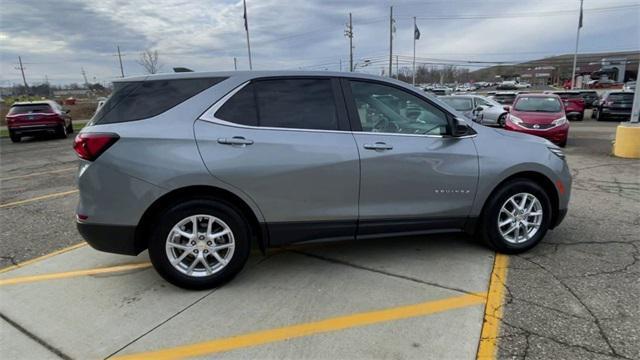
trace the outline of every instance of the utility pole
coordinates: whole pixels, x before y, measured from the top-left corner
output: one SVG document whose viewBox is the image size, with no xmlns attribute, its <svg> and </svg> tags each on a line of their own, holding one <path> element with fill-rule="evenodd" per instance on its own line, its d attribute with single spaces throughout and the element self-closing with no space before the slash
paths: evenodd
<svg viewBox="0 0 640 360">
<path fill-rule="evenodd" d="M 352 72 L 354 71 L 353 62 L 353 32 L 352 17 L 352 13 L 349 13 L 349 22 L 345 31 L 345 36 L 349 38 L 349 44 L 350 60 L 349 71 Z"/>
<path fill-rule="evenodd" d="M 23 64 L 21 60 L 21 58 L 19 55 L 19 64 L 23 80 L 24 85 L 25 87 L 25 89 L 28 93 L 28 85 L 26 81 L 26 77 L 25 77 Z"/>
<path fill-rule="evenodd" d="M 81 67 L 81 72 L 83 76 L 84 80 L 84 83 L 87 88 L 89 87 L 89 84 L 87 78 L 86 73 L 83 67 Z"/>
<path fill-rule="evenodd" d="M 246 0 L 243 0 L 244 12 L 244 24 L 246 32 L 246 37 L 248 54 L 249 64 L 249 69 L 252 70 L 252 61 L 250 45 L 250 38 L 249 33 L 248 20 L 246 4 Z"/>
<path fill-rule="evenodd" d="M 118 54 L 119 62 L 121 73 L 121 77 L 124 77 L 124 74 L 122 60 L 120 49 L 118 44 L 117 46 L 117 50 Z"/>
<path fill-rule="evenodd" d="M 237 58 L 235 57 L 233 58 L 234 62 L 234 70 L 237 71 Z"/>
<path fill-rule="evenodd" d="M 413 48 L 412 77 L 412 85 L 415 86 L 416 72 L 415 66 L 416 62 L 416 40 L 420 38 L 420 33 L 417 27 L 416 21 L 416 17 L 413 17 L 414 24 L 413 39 Z"/>
<path fill-rule="evenodd" d="M 393 6 L 390 6 L 390 21 L 389 26 L 390 24 L 389 32 L 390 36 L 389 51 L 389 72 L 388 76 L 392 78 L 392 72 L 393 42 L 393 28 L 394 26 L 393 21 L 394 23 L 393 16 Z"/>
<path fill-rule="evenodd" d="M 396 79 L 399 79 L 399 57 L 400 56 L 396 55 Z"/>
<path fill-rule="evenodd" d="M 577 62 L 578 44 L 579 46 L 580 29 L 582 28 L 583 24 L 583 0 L 580 0 L 580 8 L 579 19 L 576 38 L 575 49 L 573 61 L 573 66 L 572 68 L 570 88 L 571 89 L 573 90 L 575 85 L 575 75 Z"/>
</svg>

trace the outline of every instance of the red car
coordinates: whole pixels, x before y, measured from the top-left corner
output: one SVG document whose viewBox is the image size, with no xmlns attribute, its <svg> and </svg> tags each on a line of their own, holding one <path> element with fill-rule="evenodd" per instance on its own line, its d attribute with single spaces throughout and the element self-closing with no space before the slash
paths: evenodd
<svg viewBox="0 0 640 360">
<path fill-rule="evenodd" d="M 66 138 L 68 134 L 73 132 L 72 119 L 68 114 L 69 110 L 64 110 L 59 104 L 54 101 L 46 100 L 41 101 L 25 102 L 17 102 L 12 105 L 6 117 L 7 128 L 12 142 L 19 142 L 23 136 L 30 136 L 49 133 L 53 133 L 61 138 Z"/>
<path fill-rule="evenodd" d="M 573 120 L 583 120 L 585 108 L 585 102 L 579 91 L 557 91 L 552 93 L 559 96 L 562 100 L 564 104 L 565 112 L 568 119 Z"/>
<path fill-rule="evenodd" d="M 505 129 L 526 133 L 542 137 L 562 147 L 566 146 L 569 129 L 569 124 L 566 117 L 564 105 L 559 96 L 552 94 L 522 94 L 517 96 L 512 107 L 509 110 L 510 112 L 506 119 Z"/>
</svg>

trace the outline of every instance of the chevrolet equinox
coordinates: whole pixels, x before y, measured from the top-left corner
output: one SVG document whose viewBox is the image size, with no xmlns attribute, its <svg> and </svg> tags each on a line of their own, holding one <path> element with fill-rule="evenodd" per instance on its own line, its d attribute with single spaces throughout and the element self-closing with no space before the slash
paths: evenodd
<svg viewBox="0 0 640 360">
<path fill-rule="evenodd" d="M 80 159 L 78 178 L 80 197 L 76 215 L 78 230 L 90 245 L 99 250 L 133 256 L 146 249 L 156 270 L 168 281 L 184 288 L 201 289 L 221 285 L 239 272 L 247 260 L 252 243 L 264 248 L 311 240 L 362 239 L 461 231 L 476 235 L 498 252 L 517 253 L 530 249 L 566 216 L 572 178 L 562 151 L 547 140 L 529 135 L 481 126 L 470 121 L 438 99 L 400 81 L 357 73 L 305 72 L 242 72 L 196 73 L 191 72 L 125 78 L 114 82 L 112 95 L 75 139 L 74 148 Z"/>
</svg>

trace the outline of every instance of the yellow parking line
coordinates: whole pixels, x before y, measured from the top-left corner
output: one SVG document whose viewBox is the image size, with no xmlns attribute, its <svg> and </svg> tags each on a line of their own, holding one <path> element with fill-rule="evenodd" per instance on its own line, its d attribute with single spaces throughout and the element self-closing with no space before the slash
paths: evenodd
<svg viewBox="0 0 640 360">
<path fill-rule="evenodd" d="M 67 195 L 74 194 L 78 192 L 78 190 L 70 190 L 72 191 L 68 191 L 50 194 L 36 197 L 28 199 L 18 201 L 2 204 L 0 204 L 0 208 L 4 208 L 14 206 L 21 205 L 41 200 L 44 200 L 52 198 L 65 196 Z"/>
<path fill-rule="evenodd" d="M 326 333 L 345 329 L 410 318 L 461 308 L 484 303 L 486 294 L 482 293 L 453 297 L 411 305 L 389 308 L 375 311 L 365 312 L 325 319 L 318 321 L 259 331 L 208 341 L 150 352 L 119 356 L 114 359 L 176 359 L 196 356 L 200 356 L 270 343 L 322 333 Z"/>
<path fill-rule="evenodd" d="M 42 256 L 29 260 L 1 269 L 0 268 L 0 273 L 7 272 L 19 268 L 21 268 L 39 261 L 70 251 L 87 245 L 86 241 L 64 248 Z"/>
<path fill-rule="evenodd" d="M 56 170 L 42 172 L 38 172 L 29 174 L 10 177 L 2 178 L 0 178 L 0 181 L 4 181 L 11 180 L 20 179 L 29 177 L 42 175 L 56 173 L 68 171 L 77 169 L 77 167 L 67 167 L 69 168 L 65 168 Z"/>
<path fill-rule="evenodd" d="M 504 295 L 504 284 L 506 280 L 509 259 L 507 255 L 500 254 L 496 253 L 495 259 L 490 281 L 481 336 L 477 355 L 477 359 L 495 359 L 497 354 L 497 348 L 500 326 L 500 322 L 502 318 Z"/>
<path fill-rule="evenodd" d="M 147 262 L 144 263 L 140 263 L 121 265 L 109 267 L 89 269 L 65 272 L 28 276 L 5 279 L 0 279 L 0 286 L 12 285 L 42 281 L 77 277 L 89 275 L 95 275 L 99 274 L 119 272 L 138 269 L 147 268 L 151 266 L 151 263 Z"/>
</svg>

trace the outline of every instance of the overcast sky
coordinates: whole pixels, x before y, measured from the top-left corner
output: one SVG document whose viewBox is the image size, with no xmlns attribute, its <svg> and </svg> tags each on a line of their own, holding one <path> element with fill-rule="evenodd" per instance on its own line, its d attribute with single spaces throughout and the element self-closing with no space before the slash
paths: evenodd
<svg viewBox="0 0 640 360">
<path fill-rule="evenodd" d="M 417 1 L 333 0 L 247 0 L 254 69 L 279 69 L 340 70 L 348 67 L 348 40 L 343 34 L 349 11 L 353 13 L 355 61 L 373 60 L 371 65 L 360 70 L 379 74 L 389 50 L 389 6 L 393 5 L 397 26 L 394 54 L 411 58 L 412 52 L 413 16 L 417 17 L 417 24 L 423 36 L 417 42 L 417 57 L 425 59 L 488 61 L 517 61 L 573 52 L 579 7 L 579 0 L 421 0 Z M 184 66 L 199 71 L 233 70 L 233 58 L 237 56 L 239 69 L 248 69 L 246 43 L 242 15 L 242 1 L 202 0 L 3 0 L 0 15 L 0 87 L 22 82 L 17 68 L 19 54 L 24 63 L 27 80 L 30 84 L 43 83 L 46 74 L 52 83 L 83 82 L 81 68 L 85 70 L 89 81 L 105 82 L 121 75 L 115 48 L 120 44 L 126 75 L 142 74 L 143 70 L 136 62 L 141 51 L 148 48 L 158 50 L 164 72 L 175 66 Z M 636 0 L 584 0 L 584 26 L 581 33 L 580 53 L 640 49 L 640 3 Z"/>
</svg>

